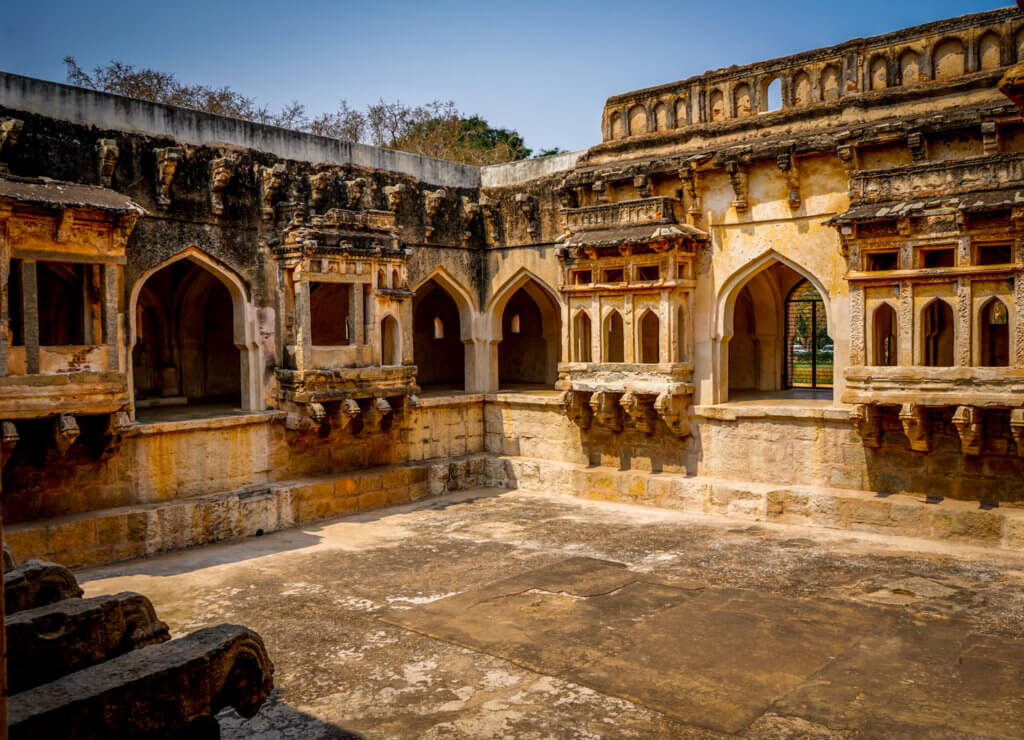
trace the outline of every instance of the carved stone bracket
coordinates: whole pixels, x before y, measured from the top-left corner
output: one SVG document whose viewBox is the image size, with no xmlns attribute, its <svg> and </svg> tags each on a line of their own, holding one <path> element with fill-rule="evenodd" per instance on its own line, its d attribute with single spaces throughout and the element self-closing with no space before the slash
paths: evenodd
<svg viewBox="0 0 1024 740">
<path fill-rule="evenodd" d="M 386 399 L 377 397 L 372 400 L 364 416 L 364 422 L 372 428 L 384 431 L 390 428 L 391 423 L 393 419 L 393 410 L 390 404 Z"/>
<path fill-rule="evenodd" d="M 126 411 L 119 411 L 109 415 L 105 426 L 98 435 L 94 435 L 88 441 L 90 452 L 95 459 L 102 459 L 114 454 L 120 449 L 123 441 L 123 434 L 133 425 L 130 416 Z"/>
<path fill-rule="evenodd" d="M 347 208 L 351 210 L 359 209 L 363 194 L 367 186 L 367 180 L 361 176 L 352 180 L 345 181 L 345 190 L 346 194 Z"/>
<path fill-rule="evenodd" d="M 97 144 L 99 175 L 100 182 L 103 186 L 108 188 L 112 186 L 113 176 L 119 153 L 118 145 L 116 140 L 106 138 L 98 140 Z"/>
<path fill-rule="evenodd" d="M 333 182 L 335 177 L 334 173 L 330 171 L 323 171 L 309 176 L 310 194 L 310 205 L 313 210 L 318 210 L 330 186 Z"/>
<path fill-rule="evenodd" d="M 649 178 L 645 175 L 639 175 L 634 177 L 633 184 L 640 198 L 649 198 L 653 196 L 653 192 L 652 185 Z"/>
<path fill-rule="evenodd" d="M 984 121 L 981 125 L 981 130 L 983 142 L 983 151 L 985 155 L 990 155 L 999 153 L 1000 149 L 1000 145 L 997 125 L 995 121 Z"/>
<path fill-rule="evenodd" d="M 499 228 L 499 216 L 500 214 L 498 204 L 494 202 L 485 196 L 481 196 L 479 203 L 483 217 L 485 232 L 485 237 L 488 244 L 494 244 L 498 242 Z"/>
<path fill-rule="evenodd" d="M 287 172 L 286 164 L 280 163 L 272 166 L 263 166 L 257 165 L 261 194 L 261 210 L 262 218 L 266 221 L 272 221 L 275 215 L 275 201 L 282 186 Z"/>
<path fill-rule="evenodd" d="M 903 404 L 899 413 L 899 418 L 912 450 L 920 452 L 928 452 L 930 448 L 930 432 L 928 424 L 928 415 L 926 407 L 920 406 L 913 402 Z"/>
<path fill-rule="evenodd" d="M 1016 444 L 1018 457 L 1024 457 L 1024 408 L 1019 408 L 1011 410 L 1010 425 L 1010 430 Z"/>
<path fill-rule="evenodd" d="M 210 192 L 212 209 L 215 214 L 220 215 L 224 212 L 223 194 L 232 178 L 236 161 L 231 157 L 222 157 L 211 160 L 211 169 Z"/>
<path fill-rule="evenodd" d="M 54 422 L 53 438 L 54 446 L 61 455 L 65 454 L 70 447 L 76 442 L 81 433 L 77 420 L 72 415 L 62 414 Z"/>
<path fill-rule="evenodd" d="M 595 180 L 591 186 L 591 190 L 595 193 L 597 204 L 603 204 L 608 203 L 610 199 L 608 189 L 604 181 L 600 180 Z"/>
<path fill-rule="evenodd" d="M 425 235 L 428 240 L 433 236 L 437 225 L 436 220 L 447 196 L 447 192 L 443 189 L 429 190 L 424 193 L 424 211 L 426 220 L 425 227 Z"/>
<path fill-rule="evenodd" d="M 848 144 L 837 146 L 837 155 L 844 166 L 848 176 L 852 178 L 860 169 L 858 152 L 855 145 Z"/>
<path fill-rule="evenodd" d="M 855 405 L 850 412 L 850 420 L 866 447 L 876 448 L 880 446 L 882 433 L 881 416 L 881 411 L 878 406 L 867 404 Z"/>
<path fill-rule="evenodd" d="M 688 437 L 691 433 L 691 427 L 688 409 L 692 398 L 691 394 L 671 393 L 664 391 L 657 396 L 654 403 L 654 409 L 673 433 L 681 437 Z"/>
<path fill-rule="evenodd" d="M 907 135 L 907 143 L 913 162 L 919 162 L 924 161 L 928 158 L 927 145 L 927 141 L 921 132 L 914 132 Z"/>
<path fill-rule="evenodd" d="M 171 187 L 176 169 L 184 158 L 184 150 L 178 147 L 157 148 L 156 153 L 157 169 L 156 200 L 159 207 L 166 208 L 171 204 Z"/>
<path fill-rule="evenodd" d="M 682 182 L 687 202 L 687 213 L 693 218 L 697 218 L 701 212 L 701 201 L 699 193 L 699 176 L 695 164 L 692 163 L 679 170 L 679 176 Z"/>
<path fill-rule="evenodd" d="M 386 186 L 383 189 L 388 210 L 394 212 L 398 209 L 402 197 L 406 191 L 406 187 L 404 183 L 399 183 L 394 185 Z"/>
<path fill-rule="evenodd" d="M 730 205 L 738 212 L 746 212 L 749 208 L 749 199 L 748 195 L 749 187 L 749 173 L 747 167 L 739 161 L 732 160 L 725 163 L 725 168 L 730 180 L 731 185 L 735 196 Z"/>
<path fill-rule="evenodd" d="M 626 392 L 618 401 L 635 428 L 645 434 L 650 435 L 655 431 L 657 415 L 653 407 L 653 400 L 636 394 L 632 392 Z"/>
<path fill-rule="evenodd" d="M 981 453 L 984 435 L 984 414 L 982 410 L 976 407 L 968 406 L 958 406 L 951 421 L 956 428 L 961 441 L 961 450 L 964 455 L 977 455 Z"/>
<path fill-rule="evenodd" d="M 590 401 L 593 416 L 601 426 L 610 431 L 618 432 L 622 430 L 622 410 L 618 401 L 618 394 L 604 391 L 600 391 L 592 394 Z"/>
<path fill-rule="evenodd" d="M 590 404 L 591 392 L 567 390 L 562 393 L 561 404 L 564 412 L 571 421 L 582 429 L 588 429 L 592 423 L 593 413 Z"/>
<path fill-rule="evenodd" d="M 515 200 L 527 223 L 527 233 L 531 238 L 535 238 L 538 234 L 539 220 L 538 201 L 534 196 L 523 193 L 519 193 L 515 195 Z"/>
<path fill-rule="evenodd" d="M 777 168 L 784 173 L 787 179 L 787 202 L 790 208 L 794 210 L 799 208 L 802 201 L 800 189 L 800 178 L 799 169 L 795 158 L 792 155 L 788 154 L 779 155 L 777 159 Z"/>
<path fill-rule="evenodd" d="M 24 121 L 20 119 L 11 118 L 7 118 L 0 121 L 0 156 L 4 155 L 7 151 L 15 146 L 22 130 L 24 126 Z"/>
<path fill-rule="evenodd" d="M 471 198 L 467 196 L 461 196 L 462 207 L 465 215 L 465 225 L 463 230 L 462 237 L 464 244 L 468 246 L 472 238 L 475 226 L 481 219 L 481 208 L 479 204 Z"/>
</svg>

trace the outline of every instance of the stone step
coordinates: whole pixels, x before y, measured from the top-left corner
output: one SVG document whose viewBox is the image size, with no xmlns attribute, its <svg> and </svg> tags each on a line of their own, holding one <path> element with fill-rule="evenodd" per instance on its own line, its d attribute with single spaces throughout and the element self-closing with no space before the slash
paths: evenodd
<svg viewBox="0 0 1024 740">
<path fill-rule="evenodd" d="M 564 492 L 585 497 L 657 506 L 701 514 L 720 515 L 756 521 L 772 521 L 902 536 L 953 541 L 990 548 L 1024 551 L 1024 507 L 927 496 L 923 494 L 881 494 L 845 489 L 805 486 L 780 486 L 714 478 L 639 471 L 623 471 L 605 467 L 593 467 L 525 457 L 503 457 L 509 487 L 527 491 Z"/>
<path fill-rule="evenodd" d="M 498 469 L 506 464 L 482 453 L 463 457 L 408 465 L 372 468 L 332 475 L 283 481 L 268 485 L 14 524 L 4 528 L 4 538 L 18 561 L 40 557 L 70 567 L 97 565 L 227 540 L 261 534 L 342 515 L 361 512 L 414 501 L 452 491 L 489 485 L 490 479 L 503 479 Z"/>
</svg>

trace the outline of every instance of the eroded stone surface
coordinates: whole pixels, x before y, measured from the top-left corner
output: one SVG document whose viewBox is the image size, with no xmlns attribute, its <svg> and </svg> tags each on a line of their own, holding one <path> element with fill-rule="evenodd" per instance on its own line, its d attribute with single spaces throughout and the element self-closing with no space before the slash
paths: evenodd
<svg viewBox="0 0 1024 740">
<path fill-rule="evenodd" d="M 303 529 L 82 573 L 88 595 L 133 588 L 148 593 L 175 634 L 223 621 L 244 619 L 262 634 L 277 664 L 276 694 L 249 724 L 221 713 L 225 737 L 528 737 L 676 737 L 835 738 L 904 735 L 927 737 L 1021 737 L 1021 675 L 1017 669 L 1024 602 L 1024 558 L 938 542 L 702 517 L 656 509 L 518 492 L 495 494 L 479 491 Z M 873 603 L 869 597 L 882 591 L 914 595 L 903 603 Z M 958 712 L 959 697 L 970 696 L 971 711 Z"/>
</svg>

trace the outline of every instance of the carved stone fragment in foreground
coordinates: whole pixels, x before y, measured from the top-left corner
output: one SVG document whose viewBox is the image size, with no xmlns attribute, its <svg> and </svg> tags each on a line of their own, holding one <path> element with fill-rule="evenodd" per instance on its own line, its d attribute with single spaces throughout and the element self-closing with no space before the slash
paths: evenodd
<svg viewBox="0 0 1024 740">
<path fill-rule="evenodd" d="M 71 571 L 65 567 L 57 564 L 38 560 L 29 560 L 22 566 L 4 574 L 4 602 L 5 614 L 9 616 L 20 611 L 47 605 L 64 599 L 81 597 L 83 593 Z"/>
</svg>

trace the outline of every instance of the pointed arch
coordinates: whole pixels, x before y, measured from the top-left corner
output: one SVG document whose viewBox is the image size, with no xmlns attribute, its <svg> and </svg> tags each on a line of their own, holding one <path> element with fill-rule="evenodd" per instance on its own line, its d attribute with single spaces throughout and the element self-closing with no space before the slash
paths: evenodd
<svg viewBox="0 0 1024 740">
<path fill-rule="evenodd" d="M 932 56 L 933 80 L 947 80 L 963 75 L 966 70 L 966 49 L 963 41 L 955 37 L 949 37 L 936 44 Z"/>
<path fill-rule="evenodd" d="M 609 309 L 602 322 L 602 361 L 609 363 L 621 363 L 625 361 L 624 354 L 624 323 L 621 315 L 617 309 Z"/>
<path fill-rule="evenodd" d="M 1008 367 L 1010 363 L 1011 328 L 1012 314 L 1006 302 L 1000 296 L 992 296 L 981 305 L 977 317 L 978 332 L 976 332 L 978 345 L 976 356 L 976 364 L 985 367 Z"/>
<path fill-rule="evenodd" d="M 129 351 L 133 351 L 137 341 L 138 329 L 137 325 L 139 297 L 143 288 L 151 277 L 162 270 L 184 260 L 190 261 L 210 274 L 226 288 L 231 300 L 232 312 L 231 333 L 233 342 L 240 355 L 241 407 L 247 410 L 260 410 L 264 408 L 261 373 L 263 365 L 261 348 L 257 340 L 256 321 L 256 310 L 252 303 L 247 285 L 233 270 L 196 247 L 191 246 L 143 272 L 135 281 L 129 294 L 128 315 Z M 134 371 L 129 377 L 131 395 L 134 399 Z"/>
<path fill-rule="evenodd" d="M 592 363 L 592 322 L 589 313 L 584 309 L 579 309 L 574 316 L 572 324 L 573 330 L 573 362 Z"/>
<path fill-rule="evenodd" d="M 893 305 L 888 302 L 882 302 L 873 310 L 871 321 L 871 340 L 869 344 L 872 350 L 869 364 L 873 366 L 894 366 L 898 364 L 898 315 Z"/>
<path fill-rule="evenodd" d="M 955 329 L 954 310 L 948 301 L 940 297 L 935 297 L 923 306 L 918 314 L 919 340 L 919 365 L 934 367 L 950 367 L 954 365 Z"/>
<path fill-rule="evenodd" d="M 432 280 L 452 298 L 458 308 L 460 332 L 460 338 L 464 341 L 470 341 L 472 334 L 472 328 L 474 316 L 479 313 L 477 300 L 473 292 L 468 289 L 455 277 L 443 267 L 437 267 L 415 285 L 413 289 L 414 294 L 418 292 Z"/>
<path fill-rule="evenodd" d="M 812 86 L 809 74 L 804 70 L 800 70 L 793 78 L 793 106 L 802 106 L 812 103 Z"/>
<path fill-rule="evenodd" d="M 638 325 L 639 345 L 639 359 L 642 364 L 656 364 L 660 362 L 660 329 L 661 321 L 656 311 L 649 308 L 642 312 Z"/>
<path fill-rule="evenodd" d="M 387 366 L 402 365 L 401 330 L 397 318 L 391 313 L 387 313 L 382 318 L 380 324 L 381 350 L 381 366 Z"/>
<path fill-rule="evenodd" d="M 981 36 L 978 42 L 978 53 L 979 69 L 984 70 L 997 68 L 1003 66 L 1001 48 L 1002 44 L 1000 35 L 993 30 L 989 30 Z"/>
<path fill-rule="evenodd" d="M 904 51 L 900 57 L 900 84 L 903 86 L 909 86 L 917 84 L 920 80 L 921 71 L 920 68 L 920 60 L 921 56 L 919 52 L 911 47 Z"/>
<path fill-rule="evenodd" d="M 562 351 L 561 304 L 557 293 L 546 283 L 526 268 L 519 268 L 494 294 L 489 301 L 484 319 L 485 338 L 495 349 L 491 354 L 490 387 L 497 388 L 502 385 L 524 383 L 553 385 L 557 378 L 557 366 Z M 512 336 L 506 327 L 512 316 L 519 314 L 522 328 L 519 334 Z"/>
<path fill-rule="evenodd" d="M 888 75 L 888 62 L 886 56 L 879 54 L 871 58 L 868 73 L 868 89 L 874 91 L 885 89 L 889 86 Z"/>
</svg>

